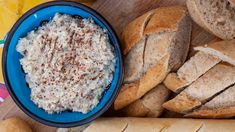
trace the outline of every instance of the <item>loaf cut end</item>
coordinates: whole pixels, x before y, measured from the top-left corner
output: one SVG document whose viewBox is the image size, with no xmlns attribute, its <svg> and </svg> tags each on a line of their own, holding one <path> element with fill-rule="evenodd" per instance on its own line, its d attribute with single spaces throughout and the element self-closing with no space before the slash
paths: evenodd
<svg viewBox="0 0 235 132">
<path fill-rule="evenodd" d="M 124 84 L 122 87 L 120 92 L 114 103 L 114 109 L 117 110 L 124 108 L 124 107 L 133 102 L 136 100 L 136 94 L 138 93 L 136 93 L 139 87 L 139 83 L 138 81 L 133 83 L 128 84 Z"/>
<path fill-rule="evenodd" d="M 197 107 L 201 105 L 201 102 L 198 100 L 189 96 L 187 93 L 183 92 L 182 91 L 179 95 L 163 104 L 163 107 L 169 110 L 180 113 L 186 113 L 196 107 Z"/>
<path fill-rule="evenodd" d="M 188 82 L 185 80 L 178 78 L 177 74 L 175 73 L 171 73 L 169 74 L 168 74 L 166 78 L 163 83 L 164 83 L 165 86 L 172 91 L 176 93 L 177 93 L 183 89 L 184 87 L 188 85 Z"/>
</svg>

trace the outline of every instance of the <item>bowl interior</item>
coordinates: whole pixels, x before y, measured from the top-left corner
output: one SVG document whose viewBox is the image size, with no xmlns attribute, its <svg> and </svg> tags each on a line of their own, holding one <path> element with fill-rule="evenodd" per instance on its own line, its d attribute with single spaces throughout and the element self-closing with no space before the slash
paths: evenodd
<svg viewBox="0 0 235 132">
<path fill-rule="evenodd" d="M 6 60 L 6 69 L 7 79 L 10 86 L 8 86 L 11 91 L 13 95 L 25 109 L 29 112 L 33 114 L 33 115 L 46 121 L 60 123 L 68 123 L 81 121 L 85 119 L 89 118 L 98 112 L 102 110 L 109 102 L 114 94 L 117 94 L 118 84 L 120 80 L 119 77 L 120 76 L 121 58 L 120 50 L 117 41 L 115 37 L 107 25 L 91 12 L 83 10 L 83 9 L 72 6 L 64 5 L 53 5 L 46 7 L 29 14 L 17 27 L 15 31 L 11 31 L 8 36 L 10 40 L 8 44 L 8 48 Z M 108 32 L 111 43 L 114 47 L 117 58 L 114 76 L 113 80 L 109 88 L 105 92 L 98 105 L 93 110 L 86 114 L 83 114 L 79 112 L 72 112 L 66 111 L 61 113 L 55 114 L 49 114 L 42 109 L 38 108 L 30 99 L 30 89 L 27 84 L 25 80 L 25 74 L 21 67 L 19 60 L 23 57 L 16 50 L 16 46 L 18 42 L 19 38 L 26 36 L 28 32 L 35 29 L 40 26 L 40 23 L 45 20 L 50 20 L 56 13 L 61 13 L 73 15 L 78 15 L 84 18 L 88 18 L 90 17 L 99 25 L 103 28 L 108 30 Z"/>
</svg>

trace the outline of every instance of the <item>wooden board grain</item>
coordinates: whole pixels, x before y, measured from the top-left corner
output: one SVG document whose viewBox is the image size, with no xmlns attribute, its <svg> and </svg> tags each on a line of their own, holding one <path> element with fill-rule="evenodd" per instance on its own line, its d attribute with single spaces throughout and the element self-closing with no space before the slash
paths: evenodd
<svg viewBox="0 0 235 132">
<path fill-rule="evenodd" d="M 185 6 L 185 0 L 97 0 L 92 6 L 92 8 L 96 10 L 106 18 L 114 28 L 120 38 L 123 29 L 126 25 L 137 17 L 152 9 L 160 7 L 178 5 Z M 56 128 L 46 126 L 35 121 L 30 118 L 21 111 L 14 103 L 11 99 L 12 98 L 8 98 L 0 107 L 0 120 L 3 119 L 10 117 L 17 116 L 23 119 L 24 119 L 31 125 L 35 132 L 52 132 L 56 131 Z M 202 45 L 208 43 L 212 41 L 218 40 L 216 37 L 210 34 L 204 30 L 194 23 L 193 22 L 193 27 L 191 45 L 191 49 L 190 56 L 194 53 L 192 49 L 192 47 L 196 46 L 197 45 Z"/>
</svg>

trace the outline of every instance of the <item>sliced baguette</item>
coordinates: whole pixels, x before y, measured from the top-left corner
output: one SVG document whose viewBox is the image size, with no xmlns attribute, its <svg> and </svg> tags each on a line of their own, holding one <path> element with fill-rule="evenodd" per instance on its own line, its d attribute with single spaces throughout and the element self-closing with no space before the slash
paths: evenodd
<svg viewBox="0 0 235 132">
<path fill-rule="evenodd" d="M 222 39 L 227 40 L 234 39 L 235 37 L 235 13 L 233 8 L 227 0 L 187 0 L 186 3 L 187 6 L 190 14 L 192 18 L 195 22 L 206 30 L 212 33 L 218 37 Z"/>
<path fill-rule="evenodd" d="M 235 116 L 235 86 L 232 86 L 230 87 L 222 93 L 218 95 L 208 102 L 206 103 L 198 109 L 194 110 L 193 112 L 186 115 L 184 116 L 188 117 L 192 117 L 209 118 L 230 118 Z"/>
<path fill-rule="evenodd" d="M 141 99 L 139 99 L 122 110 L 126 113 L 126 116 L 131 117 L 156 117 L 160 116 L 163 110 L 162 104 L 167 100 L 170 94 L 170 91 L 162 84 L 161 84 L 157 86 L 144 95 Z"/>
<path fill-rule="evenodd" d="M 120 92 L 114 104 L 114 108 L 117 110 L 123 108 L 141 97 L 153 88 L 162 82 L 168 73 L 172 70 L 176 69 L 181 66 L 184 62 L 186 58 L 188 51 L 190 39 L 191 29 L 191 21 L 185 8 L 177 6 L 172 7 L 158 8 L 138 18 L 131 23 L 127 25 L 125 29 L 123 34 L 124 44 L 123 49 L 126 53 L 125 72 L 124 84 L 136 83 L 138 87 L 134 87 L 126 88 Z M 144 41 L 145 46 L 141 46 L 140 45 L 138 49 L 138 44 L 144 44 L 140 41 Z M 138 38 L 132 34 L 137 34 Z M 140 53 L 137 55 L 138 51 Z M 125 99 L 121 99 L 124 97 Z M 137 32 L 139 33 L 132 33 Z M 141 55 L 143 58 L 142 60 Z"/>
<path fill-rule="evenodd" d="M 163 104 L 163 107 L 169 110 L 170 110 L 181 113 L 186 113 L 199 106 L 206 102 L 206 101 L 226 88 L 231 85 L 235 83 L 235 67 L 231 65 L 227 64 L 220 63 L 208 71 L 208 72 L 198 79 L 188 87 L 185 89 L 178 95 L 174 98 Z"/>
<path fill-rule="evenodd" d="M 202 51 L 215 56 L 226 62 L 227 62 L 235 66 L 235 40 L 231 40 L 229 41 L 221 41 L 209 44 L 208 45 L 195 47 L 194 49 L 198 51 Z"/>
<path fill-rule="evenodd" d="M 178 73 L 172 73 L 168 74 L 168 75 L 164 81 L 165 86 L 174 92 L 177 92 L 181 90 L 186 86 L 187 86 L 193 82 L 198 78 L 205 73 L 214 66 L 221 61 L 216 57 L 203 52 L 198 52 L 186 62 L 184 64 L 177 72 Z"/>
</svg>

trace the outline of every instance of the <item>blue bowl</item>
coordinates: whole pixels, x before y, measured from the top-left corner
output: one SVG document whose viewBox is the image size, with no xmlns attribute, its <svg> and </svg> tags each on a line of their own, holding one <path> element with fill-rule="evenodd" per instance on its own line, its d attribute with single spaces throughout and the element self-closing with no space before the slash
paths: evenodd
<svg viewBox="0 0 235 132">
<path fill-rule="evenodd" d="M 10 31 L 6 40 L 3 53 L 3 60 L 2 64 L 5 83 L 8 90 L 11 96 L 17 105 L 28 115 L 34 119 L 44 124 L 57 127 L 69 127 L 82 125 L 90 122 L 99 116 L 107 110 L 111 105 L 115 99 L 119 91 L 119 89 L 123 79 L 123 69 L 122 54 L 120 50 L 120 44 L 117 36 L 112 28 L 108 22 L 99 14 L 95 11 L 90 8 L 78 3 L 72 2 L 57 1 L 55 2 L 49 2 L 38 6 L 32 9 L 23 15 L 16 23 Z M 42 109 L 37 107 L 30 99 L 30 89 L 27 84 L 25 78 L 25 74 L 22 69 L 19 60 L 23 57 L 16 50 L 16 46 L 18 42 L 19 38 L 25 37 L 29 31 L 36 29 L 40 26 L 41 22 L 50 20 L 56 13 L 58 13 L 81 16 L 83 18 L 87 18 L 91 17 L 95 22 L 97 24 L 108 31 L 109 38 L 111 43 L 114 47 L 117 60 L 116 63 L 113 81 L 109 87 L 105 92 L 102 97 L 99 103 L 93 110 L 86 114 L 78 112 L 65 111 L 57 114 L 49 114 Z"/>
</svg>

